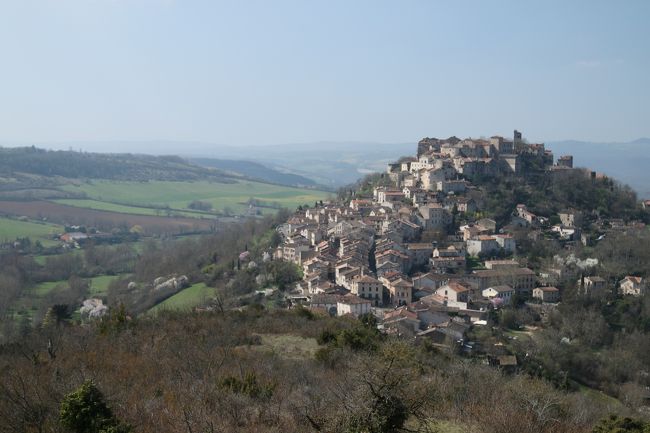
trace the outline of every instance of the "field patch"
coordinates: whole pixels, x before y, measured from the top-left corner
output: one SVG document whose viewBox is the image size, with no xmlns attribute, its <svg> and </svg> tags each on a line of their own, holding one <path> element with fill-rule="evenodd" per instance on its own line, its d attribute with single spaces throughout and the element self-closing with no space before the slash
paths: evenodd
<svg viewBox="0 0 650 433">
<path fill-rule="evenodd" d="M 2 201 L 2 211 L 12 215 L 25 216 L 36 219 L 46 218 L 51 221 L 55 221 L 64 224 L 74 224 L 91 226 L 108 231 L 116 227 L 123 227 L 127 229 L 137 225 L 141 226 L 147 234 L 170 233 L 183 233 L 201 231 L 215 231 L 219 222 L 213 218 L 200 219 L 196 218 L 137 215 L 75 207 L 48 201 Z"/>
<path fill-rule="evenodd" d="M 0 242 L 6 242 L 13 241 L 17 238 L 23 238 L 28 237 L 33 241 L 39 240 L 45 246 L 57 245 L 59 242 L 51 238 L 55 235 L 63 232 L 63 227 L 58 225 L 45 223 L 26 221 L 3 217 L 0 217 Z M 0 209 L 5 210 L 4 202 L 0 202 Z"/>
<path fill-rule="evenodd" d="M 164 310 L 188 310 L 200 305 L 216 295 L 216 288 L 209 287 L 202 283 L 198 283 L 184 289 L 160 303 L 150 309 L 149 312 L 158 312 Z"/>
<path fill-rule="evenodd" d="M 115 279 L 121 278 L 120 276 L 110 275 L 102 275 L 87 279 L 90 284 L 88 295 L 89 297 L 96 296 L 103 296 L 107 294 L 109 283 Z M 38 297 L 44 297 L 59 287 L 67 287 L 68 281 L 66 280 L 43 282 L 36 285 L 28 290 L 29 295 L 32 295 Z"/>
<path fill-rule="evenodd" d="M 189 203 L 195 200 L 205 201 L 212 205 L 214 211 L 229 211 L 235 214 L 244 214 L 248 208 L 246 203 L 251 199 L 258 201 L 262 206 L 262 211 L 276 207 L 285 207 L 292 209 L 305 204 L 313 206 L 314 202 L 326 199 L 331 193 L 322 191 L 261 183 L 252 181 L 241 181 L 224 184 L 205 181 L 188 182 L 155 181 L 145 182 L 92 181 L 94 182 L 75 185 L 67 185 L 63 188 L 68 192 L 83 193 L 92 200 L 102 202 L 117 203 L 128 206 L 168 206 L 173 210 L 186 210 Z"/>
<path fill-rule="evenodd" d="M 100 201 L 89 199 L 57 199 L 52 201 L 61 204 L 76 207 L 113 212 L 137 215 L 177 217 L 177 216 L 195 218 L 210 218 L 215 216 L 205 212 L 200 212 L 188 210 L 172 209 L 164 209 L 120 204 Z"/>
</svg>

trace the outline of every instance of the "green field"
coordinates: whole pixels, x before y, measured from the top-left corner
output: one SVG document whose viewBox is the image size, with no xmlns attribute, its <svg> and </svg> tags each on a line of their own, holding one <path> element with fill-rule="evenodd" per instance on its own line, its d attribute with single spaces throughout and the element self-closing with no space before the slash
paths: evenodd
<svg viewBox="0 0 650 433">
<path fill-rule="evenodd" d="M 103 296 L 107 294 L 108 288 L 110 282 L 116 279 L 120 278 L 120 276 L 115 276 L 106 275 L 102 276 L 91 278 L 91 283 L 89 293 L 92 296 Z"/>
<path fill-rule="evenodd" d="M 8 241 L 12 241 L 18 238 L 28 237 L 33 241 L 39 240 L 45 246 L 57 245 L 59 242 L 52 239 L 52 235 L 63 232 L 63 227 L 53 224 L 36 222 L 24 221 L 2 217 L 0 217 L 0 242 Z"/>
<path fill-rule="evenodd" d="M 117 276 L 104 275 L 95 277 L 89 279 L 90 283 L 89 296 L 101 296 L 106 295 L 110 282 L 115 279 L 120 278 Z M 38 284 L 28 291 L 29 293 L 38 297 L 42 297 L 48 294 L 58 286 L 67 286 L 67 280 L 62 280 L 58 281 L 45 282 Z"/>
<path fill-rule="evenodd" d="M 195 200 L 199 200 L 211 203 L 215 211 L 222 211 L 226 208 L 235 213 L 244 213 L 248 207 L 244 203 L 253 198 L 270 205 L 275 205 L 292 209 L 304 204 L 313 205 L 315 201 L 325 199 L 331 194 L 327 192 L 247 181 L 241 181 L 231 184 L 202 181 L 198 182 L 169 182 L 165 181 L 137 182 L 95 181 L 79 185 L 65 185 L 64 190 L 77 193 L 84 192 L 91 200 L 86 204 L 95 206 L 104 206 L 108 203 L 118 203 L 127 208 L 122 211 L 129 213 L 143 209 L 137 206 L 167 206 L 176 210 L 186 210 L 189 203 Z M 84 204 L 79 200 L 66 200 L 58 202 L 77 205 Z M 104 207 L 104 210 L 115 210 L 118 208 L 110 208 Z M 150 211 L 155 213 L 155 209 L 149 209 Z M 102 201 L 102 205 L 96 203 Z"/>
<path fill-rule="evenodd" d="M 61 204 L 82 208 L 106 211 L 137 215 L 156 216 L 167 216 L 168 214 L 167 210 L 150 208 L 151 207 L 142 207 L 112 203 L 89 199 L 57 199 L 52 201 Z M 181 210 L 171 209 L 169 210 L 174 216 L 193 217 L 204 217 L 209 214 L 187 210 Z"/>
<path fill-rule="evenodd" d="M 65 279 L 60 281 L 44 282 L 38 284 L 29 290 L 30 295 L 34 295 L 37 297 L 41 297 L 45 296 L 51 292 L 59 286 L 64 286 L 68 283 Z"/>
<path fill-rule="evenodd" d="M 155 306 L 148 311 L 153 312 L 157 312 L 163 310 L 179 310 L 190 309 L 199 305 L 215 295 L 215 288 L 209 287 L 202 283 L 197 283 L 181 291 Z"/>
</svg>

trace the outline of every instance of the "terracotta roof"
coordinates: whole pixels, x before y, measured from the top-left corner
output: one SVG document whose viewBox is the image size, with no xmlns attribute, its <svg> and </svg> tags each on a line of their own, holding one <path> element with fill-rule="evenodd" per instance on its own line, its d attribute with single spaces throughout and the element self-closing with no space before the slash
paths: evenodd
<svg viewBox="0 0 650 433">
<path fill-rule="evenodd" d="M 446 285 L 457 293 L 461 293 L 469 291 L 470 289 L 456 282 L 450 282 Z"/>
<path fill-rule="evenodd" d="M 470 276 L 484 277 L 499 276 L 522 275 L 534 275 L 535 273 L 531 270 L 527 268 L 513 268 L 515 269 L 499 270 L 477 270 L 473 272 Z"/>
<path fill-rule="evenodd" d="M 642 282 L 642 278 L 637 276 L 627 276 L 623 279 L 625 280 L 626 279 L 631 281 L 636 284 L 641 284 Z"/>
<path fill-rule="evenodd" d="M 500 285 L 498 286 L 493 286 L 488 288 L 491 289 L 492 289 L 499 293 L 508 292 L 514 291 L 514 290 L 511 286 L 507 285 Z"/>
<path fill-rule="evenodd" d="M 362 304 L 366 303 L 370 304 L 372 302 L 369 300 L 363 299 L 355 295 L 349 294 L 339 298 L 338 302 L 340 303 L 352 305 L 353 304 Z"/>
<path fill-rule="evenodd" d="M 392 284 L 393 287 L 412 287 L 413 285 L 413 284 L 409 282 L 402 279 L 400 279 L 393 283 Z"/>
<path fill-rule="evenodd" d="M 362 276 L 361 276 L 354 278 L 354 281 L 358 282 L 369 283 L 380 283 L 380 281 L 370 276 L 366 275 Z"/>
<path fill-rule="evenodd" d="M 558 291 L 560 290 L 555 287 L 550 286 L 548 287 L 538 287 L 536 288 L 545 292 L 560 292 Z"/>
</svg>

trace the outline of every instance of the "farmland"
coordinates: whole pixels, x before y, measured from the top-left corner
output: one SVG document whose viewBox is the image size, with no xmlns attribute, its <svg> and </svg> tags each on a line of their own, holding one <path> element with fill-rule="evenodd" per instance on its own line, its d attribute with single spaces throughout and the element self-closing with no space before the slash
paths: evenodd
<svg viewBox="0 0 650 433">
<path fill-rule="evenodd" d="M 61 233 L 64 225 L 80 225 L 93 227 L 106 232 L 116 228 L 128 229 L 138 225 L 143 235 L 173 234 L 215 231 L 220 224 L 234 221 L 234 217 L 251 215 L 250 202 L 254 204 L 253 213 L 257 215 L 274 214 L 280 208 L 294 209 L 301 205 L 312 205 L 317 201 L 328 199 L 329 192 L 278 185 L 245 180 L 232 180 L 228 183 L 209 180 L 161 181 L 127 181 L 98 179 L 88 180 L 73 180 L 57 179 L 58 183 L 46 190 L 38 190 L 40 194 L 31 194 L 39 188 L 17 189 L 0 202 L 0 213 L 13 219 L 0 219 L 0 241 L 12 241 L 20 237 L 29 237 L 40 242 L 45 246 L 52 246 L 57 243 L 50 238 L 53 233 Z M 203 210 L 188 208 L 192 202 L 201 202 Z"/>
<path fill-rule="evenodd" d="M 89 278 L 89 295 L 94 296 L 102 296 L 106 295 L 110 282 L 119 277 L 116 276 L 101 275 L 100 276 Z M 53 292 L 56 288 L 67 285 L 67 280 L 61 280 L 59 281 L 53 281 L 40 283 L 28 290 L 29 294 L 34 296 L 41 297 Z"/>
<path fill-rule="evenodd" d="M 163 310 L 177 310 L 190 309 L 204 302 L 215 295 L 215 289 L 207 286 L 203 283 L 195 284 L 179 292 L 153 307 L 150 311 L 153 312 L 157 312 Z"/>
<path fill-rule="evenodd" d="M 155 213 L 154 207 L 163 207 L 167 206 L 173 210 L 187 210 L 188 204 L 197 199 L 211 204 L 214 211 L 241 214 L 246 212 L 248 207 L 247 202 L 251 199 L 257 200 L 263 205 L 262 212 L 274 211 L 269 207 L 280 207 L 295 208 L 300 205 L 313 205 L 314 201 L 327 199 L 329 193 L 322 191 L 298 188 L 248 181 L 239 181 L 232 183 L 214 183 L 206 181 L 188 182 L 170 182 L 164 181 L 136 182 L 95 181 L 87 183 L 63 186 L 64 191 L 84 194 L 95 202 L 87 204 L 97 206 L 96 202 L 119 204 L 130 208 L 120 210 L 129 213 L 142 213 L 144 208 L 148 207 L 153 209 L 144 209 Z M 83 207 L 83 201 L 75 200 L 67 203 Z"/>
<path fill-rule="evenodd" d="M 168 268 L 157 269 L 155 275 L 135 275 L 143 269 L 136 269 L 137 254 L 159 257 L 156 248 L 145 250 L 145 245 L 155 245 L 164 250 L 172 238 L 185 237 L 192 239 L 209 233 L 216 236 L 244 216 L 263 215 L 270 218 L 255 218 L 255 223 L 264 224 L 282 208 L 292 209 L 327 199 L 330 192 L 264 183 L 236 177 L 218 178 L 202 175 L 200 171 L 168 175 L 166 169 L 155 170 L 156 176 L 147 177 L 151 170 L 145 167 L 142 173 L 125 178 L 119 173 L 107 179 L 83 177 L 73 178 L 17 173 L 15 182 L 5 178 L 0 201 L 0 243 L 4 251 L 26 257 L 19 263 L 27 269 L 24 278 L 9 279 L 0 313 L 12 318 L 6 330 L 0 328 L 0 339 L 14 331 L 13 324 L 23 325 L 37 323 L 43 318 L 49 306 L 61 304 L 69 305 L 76 312 L 82 299 L 98 296 L 113 306 L 124 297 L 143 303 L 150 301 L 147 285 L 152 277 L 165 276 Z M 194 275 L 195 284 L 167 298 L 162 296 L 142 308 L 153 313 L 166 309 L 185 310 L 200 305 L 215 295 L 216 289 L 206 286 L 204 276 L 191 267 L 186 273 Z M 55 236 L 65 232 L 84 231 L 94 240 L 66 245 Z M 131 275 L 139 282 L 138 290 L 126 293 L 126 284 L 116 284 L 110 295 L 107 287 L 116 279 Z M 29 238 L 31 242 L 14 243 L 17 238 Z M 79 280 L 80 276 L 90 284 L 84 289 Z M 8 259 L 5 266 L 13 266 Z M 155 269 L 156 263 L 148 264 Z"/>
<path fill-rule="evenodd" d="M 52 235 L 62 232 L 63 227 L 53 224 L 36 222 L 24 221 L 8 218 L 0 217 L 0 242 L 16 240 L 14 239 L 29 237 L 34 241 L 39 240 L 43 245 L 47 246 L 57 243 L 52 240 Z"/>
<path fill-rule="evenodd" d="M 15 215 L 22 215 L 39 220 L 45 217 L 51 221 L 56 221 L 62 224 L 74 224 L 95 226 L 101 230 L 109 230 L 115 227 L 122 227 L 129 228 L 137 225 L 142 227 L 145 233 L 175 233 L 190 232 L 200 230 L 205 231 L 214 230 L 217 223 L 215 219 L 203 219 L 183 217 L 176 217 L 172 218 L 161 216 L 152 216 L 102 211 L 65 205 L 54 202 L 42 201 L 2 201 L 2 210 L 7 213 Z"/>
</svg>

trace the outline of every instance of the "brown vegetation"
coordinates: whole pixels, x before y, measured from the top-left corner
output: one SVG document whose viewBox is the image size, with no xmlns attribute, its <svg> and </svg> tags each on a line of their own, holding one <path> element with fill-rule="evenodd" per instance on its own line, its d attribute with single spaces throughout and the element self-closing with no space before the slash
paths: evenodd
<svg viewBox="0 0 650 433">
<path fill-rule="evenodd" d="M 217 229 L 218 223 L 214 218 L 208 219 L 201 219 L 181 217 L 146 216 L 74 207 L 47 201 L 2 201 L 2 213 L 19 216 L 25 216 L 36 219 L 46 218 L 50 221 L 71 225 L 85 225 L 108 231 L 116 227 L 130 228 L 137 225 L 142 227 L 145 234 L 164 234 L 183 233 L 201 231 L 213 231 Z"/>
<path fill-rule="evenodd" d="M 255 307 L 244 312 L 179 314 L 167 314 L 155 319 L 131 320 L 119 309 L 103 321 L 91 326 L 48 325 L 19 344 L 0 347 L 0 432 L 32 431 L 47 432 L 65 431 L 58 422 L 58 408 L 65 396 L 89 379 L 106 395 L 115 416 L 140 432 L 359 432 L 434 431 L 437 420 L 464 427 L 462 431 L 503 432 L 588 432 L 605 407 L 580 395 L 559 392 L 543 381 L 522 376 L 507 377 L 495 369 L 469 361 L 461 361 L 420 346 L 376 335 L 374 347 L 364 349 L 343 344 L 331 347 L 325 355 L 286 356 L 282 351 L 248 349 L 265 343 L 258 335 L 294 335 L 314 340 L 325 331 L 354 333 L 365 325 L 353 320 L 313 316 L 304 312 L 267 312 Z"/>
</svg>

